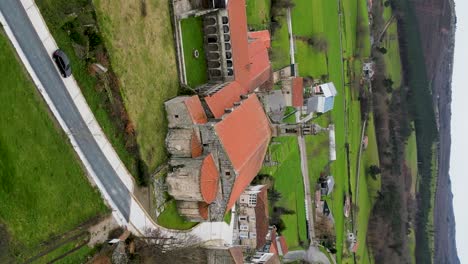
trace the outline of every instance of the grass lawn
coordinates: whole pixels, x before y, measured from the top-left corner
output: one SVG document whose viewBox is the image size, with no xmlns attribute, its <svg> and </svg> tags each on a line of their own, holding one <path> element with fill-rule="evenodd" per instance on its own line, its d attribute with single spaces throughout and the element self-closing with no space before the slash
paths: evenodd
<svg viewBox="0 0 468 264">
<path fill-rule="evenodd" d="M 184 217 L 180 216 L 177 210 L 177 208 L 175 200 L 171 200 L 167 205 L 164 211 L 159 215 L 157 219 L 157 223 L 162 226 L 168 228 L 180 230 L 186 230 L 192 228 L 198 223 L 186 221 Z"/>
<path fill-rule="evenodd" d="M 272 40 L 271 45 L 271 53 L 270 59 L 272 64 L 273 70 L 278 70 L 287 66 L 291 64 L 290 58 L 289 39 L 289 34 L 286 19 L 283 15 L 283 17 L 278 18 L 278 23 L 279 21 L 280 26 L 271 36 Z"/>
<path fill-rule="evenodd" d="M 356 39 L 355 55 L 359 55 L 362 58 L 366 58 L 370 57 L 371 49 L 370 33 L 369 22 L 369 18 L 367 8 L 367 0 L 358 0 L 358 4 L 357 27 L 356 31 L 353 32 Z"/>
<path fill-rule="evenodd" d="M 375 132 L 375 128 L 372 115 L 371 116 L 368 123 L 366 135 L 368 136 L 368 148 L 363 153 L 359 183 L 359 195 L 357 203 L 358 207 L 357 216 L 357 238 L 361 246 L 357 252 L 357 256 L 367 263 L 369 262 L 369 258 L 365 256 L 369 255 L 368 248 L 363 245 L 367 245 L 366 241 L 368 224 L 371 211 L 381 185 L 380 176 L 375 180 L 367 173 L 367 169 L 372 165 L 376 165 L 379 166 L 379 160 L 378 149 Z"/>
<path fill-rule="evenodd" d="M 134 176 L 137 175 L 137 160 L 127 150 L 125 146 L 125 140 L 123 136 L 123 131 L 119 131 L 112 121 L 112 118 L 104 106 L 104 102 L 108 101 L 110 95 L 105 91 L 97 91 L 96 87 L 97 79 L 89 74 L 88 68 L 86 62 L 75 54 L 71 38 L 66 31 L 61 28 L 65 23 L 73 19 L 69 16 L 70 10 L 76 9 L 83 10 L 85 5 L 89 7 L 86 1 L 76 0 L 69 1 L 67 0 L 42 0 L 36 2 L 48 27 L 57 43 L 60 48 L 66 52 L 71 62 L 73 69 L 73 76 L 77 81 L 84 96 L 93 113 L 110 142 L 127 168 Z M 57 8 L 58 7 L 63 7 L 63 9 Z"/>
<path fill-rule="evenodd" d="M 408 245 L 410 250 L 411 262 L 411 263 L 415 264 L 416 262 L 416 254 L 415 256 L 416 243 L 415 232 L 413 228 L 410 229 L 410 233 L 408 236 Z"/>
<path fill-rule="evenodd" d="M 110 0 L 94 0 L 93 2 L 96 7 L 98 21 L 115 70 L 120 80 L 121 92 L 124 99 L 126 108 L 135 126 L 141 156 L 151 172 L 166 159 L 164 144 L 167 127 L 163 102 L 177 95 L 179 87 L 175 52 L 169 6 L 168 2 L 160 1 L 144 1 L 146 16 L 141 9 L 142 1 Z"/>
<path fill-rule="evenodd" d="M 59 260 L 53 263 L 62 264 L 66 264 L 85 263 L 89 257 L 96 253 L 96 249 L 91 248 L 87 246 L 83 246 L 74 252 Z M 56 258 L 72 250 L 78 246 L 83 242 L 79 241 L 72 241 L 74 242 L 69 242 L 48 254 L 38 259 L 37 263 L 45 263 L 43 264 L 49 263 Z"/>
<path fill-rule="evenodd" d="M 231 221 L 232 215 L 232 211 L 229 211 L 229 212 L 225 214 L 224 218 L 224 222 L 228 224 L 229 225 Z"/>
<path fill-rule="evenodd" d="M 269 28 L 270 18 L 271 0 L 247 0 L 247 5 L 246 9 L 247 13 L 247 21 L 249 28 L 256 30 L 261 30 Z"/>
<path fill-rule="evenodd" d="M 410 170 L 412 178 L 411 189 L 412 194 L 415 195 L 417 186 L 418 170 L 417 152 L 416 139 L 416 135 L 414 131 L 409 138 L 406 145 L 405 154 L 405 158 L 406 164 Z"/>
<path fill-rule="evenodd" d="M 0 89 L 0 100 L 5 103 L 0 105 L 0 202 L 0 222 L 5 225 L 8 233 L 11 237 L 11 251 L 19 261 L 24 260 L 37 252 L 41 243 L 56 235 L 61 234 L 74 228 L 79 224 L 99 214 L 107 213 L 107 209 L 103 203 L 98 192 L 91 187 L 66 136 L 58 126 L 52 120 L 47 107 L 16 57 L 14 51 L 3 32 L 0 33 L 0 86 L 5 89 Z"/>
<path fill-rule="evenodd" d="M 387 53 L 383 56 L 386 67 L 386 77 L 392 79 L 394 83 L 393 88 L 399 88 L 402 84 L 402 67 L 400 58 L 400 54 L 398 38 L 397 27 L 397 23 L 395 20 L 389 27 L 384 38 L 383 39 L 382 46 L 387 49 Z"/>
<path fill-rule="evenodd" d="M 304 187 L 300 165 L 300 159 L 299 150 L 296 137 L 284 137 L 274 139 L 281 144 L 271 146 L 270 150 L 273 158 L 281 163 L 277 166 L 273 167 L 264 167 L 260 173 L 271 174 L 274 178 L 274 188 L 282 194 L 282 198 L 275 206 L 282 206 L 295 211 L 294 215 L 284 215 L 282 218 L 285 224 L 286 228 L 282 233 L 285 238 L 290 250 L 300 249 L 300 241 L 306 242 L 307 240 Z"/>
<path fill-rule="evenodd" d="M 203 44 L 204 44 L 203 34 L 203 24 L 202 17 L 191 17 L 180 21 L 181 25 L 183 44 L 183 49 L 185 62 L 185 66 L 187 78 L 188 85 L 194 88 L 198 86 L 207 82 L 207 66 Z M 198 50 L 199 55 L 198 59 L 194 55 L 194 50 Z"/>
</svg>

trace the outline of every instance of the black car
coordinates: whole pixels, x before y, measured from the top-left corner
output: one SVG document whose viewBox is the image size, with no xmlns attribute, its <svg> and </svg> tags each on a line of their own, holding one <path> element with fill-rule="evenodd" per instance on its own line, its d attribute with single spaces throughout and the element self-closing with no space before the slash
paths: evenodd
<svg viewBox="0 0 468 264">
<path fill-rule="evenodd" d="M 70 61 L 66 54 L 61 50 L 59 49 L 53 53 L 53 59 L 57 65 L 61 74 L 64 78 L 68 77 L 72 74 L 71 70 Z"/>
</svg>

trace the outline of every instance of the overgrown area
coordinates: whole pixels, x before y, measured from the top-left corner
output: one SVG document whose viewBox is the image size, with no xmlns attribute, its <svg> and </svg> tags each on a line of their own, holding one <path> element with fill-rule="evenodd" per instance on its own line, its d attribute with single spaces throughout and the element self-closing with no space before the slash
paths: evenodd
<svg viewBox="0 0 468 264">
<path fill-rule="evenodd" d="M 46 105 L 18 60 L 13 49 L 4 33 L 0 31 L 0 71 L 1 80 L 0 100 L 5 103 L 0 106 L 0 201 L 0 242 L 0 258 L 2 263 L 22 262 L 39 253 L 58 240 L 67 232 L 98 215 L 107 214 L 108 210 L 103 203 L 99 194 L 90 184 L 72 149 L 66 136 L 54 121 Z"/>
<path fill-rule="evenodd" d="M 47 25 L 59 47 L 66 52 L 71 61 L 74 76 L 87 102 L 101 127 L 122 161 L 140 184 L 146 184 L 147 167 L 141 158 L 134 123 L 128 114 L 121 91 L 122 82 L 117 77 L 110 62 L 108 50 L 104 44 L 101 29 L 97 23 L 95 9 L 90 0 L 40 0 L 36 2 Z M 101 72 L 94 64 L 98 63 L 109 70 L 105 73 Z"/>
<path fill-rule="evenodd" d="M 136 135 L 136 139 L 142 161 L 150 174 L 167 158 L 164 142 L 167 130 L 167 123 L 164 108 L 164 102 L 170 98 L 175 97 L 179 90 L 179 84 L 173 35 L 169 5 L 169 1 L 157 1 L 95 0 L 98 22 L 102 31 L 103 39 L 109 51 L 110 58 L 114 69 L 120 81 L 122 96 Z"/>
</svg>

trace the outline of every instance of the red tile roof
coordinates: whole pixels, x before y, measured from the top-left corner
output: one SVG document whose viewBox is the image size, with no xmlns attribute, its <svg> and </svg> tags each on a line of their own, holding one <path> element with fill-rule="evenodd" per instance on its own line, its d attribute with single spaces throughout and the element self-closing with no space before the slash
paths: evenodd
<svg viewBox="0 0 468 264">
<path fill-rule="evenodd" d="M 231 255 L 232 259 L 233 260 L 235 264 L 243 264 L 244 262 L 244 257 L 243 252 L 241 247 L 237 246 L 238 247 L 233 247 L 229 248 L 229 251 Z"/>
<path fill-rule="evenodd" d="M 245 0 L 233 0 L 228 2 L 227 10 L 229 18 L 230 30 L 231 42 L 232 46 L 233 64 L 235 79 L 244 87 L 249 87 L 249 70 L 250 66 L 249 63 L 248 46 L 247 25 L 246 4 Z"/>
<path fill-rule="evenodd" d="M 224 113 L 224 109 L 232 107 L 235 102 L 239 101 L 240 95 L 249 93 L 269 79 L 271 75 L 271 68 L 267 49 L 270 47 L 270 36 L 268 31 L 251 32 L 247 32 L 247 20 L 245 4 L 245 0 L 234 0 L 229 1 L 227 9 L 229 17 L 231 42 L 232 46 L 233 66 L 235 80 L 213 95 L 204 98 L 216 118 L 221 117 Z"/>
<path fill-rule="evenodd" d="M 303 78 L 301 77 L 296 77 L 293 79 L 292 88 L 292 105 L 296 107 L 304 106 L 303 105 Z"/>
<path fill-rule="evenodd" d="M 209 215 L 208 210 L 208 204 L 201 202 L 198 203 L 200 216 L 204 219 L 207 220 Z"/>
<path fill-rule="evenodd" d="M 276 256 L 278 253 L 276 241 L 276 230 L 271 230 L 271 243 L 269 252 L 272 253 L 274 253 Z"/>
<path fill-rule="evenodd" d="M 196 131 L 193 131 L 191 140 L 191 144 L 192 154 L 191 152 L 192 158 L 193 158 L 201 156 L 203 149 L 203 148 L 197 135 L 195 132 Z"/>
<path fill-rule="evenodd" d="M 269 224 L 268 211 L 268 207 L 267 188 L 263 187 L 261 191 L 257 195 L 257 202 L 255 207 L 256 227 L 257 249 L 263 248 L 266 243 L 266 236 L 268 232 Z"/>
<path fill-rule="evenodd" d="M 243 191 L 250 183 L 257 174 L 261 167 L 266 153 L 271 135 L 270 125 L 267 117 L 260 102 L 254 93 L 241 103 L 242 104 L 229 114 L 220 122 L 215 125 L 215 130 L 238 176 L 237 177 L 232 190 L 228 204 L 227 211 L 232 207 Z"/>
<path fill-rule="evenodd" d="M 288 247 L 286 242 L 284 236 L 282 236 L 278 238 L 279 242 L 279 245 L 276 246 L 281 247 L 282 251 L 282 254 L 285 255 L 288 253 Z"/>
<path fill-rule="evenodd" d="M 250 61 L 251 61 L 250 66 L 250 75 L 249 73 L 250 82 L 248 88 L 250 92 L 265 82 L 270 78 L 271 74 L 271 68 L 267 49 L 263 49 L 259 51 L 251 54 Z"/>
<path fill-rule="evenodd" d="M 198 96 L 194 95 L 195 96 L 189 97 L 184 101 L 191 118 L 194 123 L 195 124 L 199 124 L 206 123 L 207 121 L 207 117 L 203 108 L 200 100 Z"/>
<path fill-rule="evenodd" d="M 218 170 L 215 164 L 212 154 L 208 154 L 205 158 L 202 163 L 201 172 L 200 183 L 201 193 L 204 200 L 208 204 L 212 202 L 216 197 L 217 192 L 218 188 L 219 175 Z"/>
<path fill-rule="evenodd" d="M 220 90 L 214 94 L 210 96 L 205 97 L 205 100 L 208 106 L 215 117 L 216 118 L 220 118 L 224 113 L 224 109 L 233 107 L 234 103 L 240 101 L 240 94 L 244 94 L 243 89 L 239 83 L 234 81 L 230 83 Z"/>
<path fill-rule="evenodd" d="M 271 39 L 270 34 L 268 30 L 264 30 L 260 31 L 248 32 L 248 37 L 252 39 L 257 39 L 262 41 L 266 48 L 270 48 Z"/>
</svg>

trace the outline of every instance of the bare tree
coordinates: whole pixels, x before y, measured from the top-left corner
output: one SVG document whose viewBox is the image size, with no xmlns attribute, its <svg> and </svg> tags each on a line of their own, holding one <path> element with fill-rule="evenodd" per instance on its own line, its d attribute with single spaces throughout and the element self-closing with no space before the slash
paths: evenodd
<svg viewBox="0 0 468 264">
<path fill-rule="evenodd" d="M 162 231 L 157 229 L 148 231 L 146 237 L 139 237 L 135 238 L 135 253 L 133 257 L 133 263 L 172 263 L 176 264 L 189 263 L 205 263 L 207 258 L 207 249 L 203 248 L 199 238 L 188 233 L 181 233 L 179 236 L 175 237 L 165 235 Z"/>
</svg>

